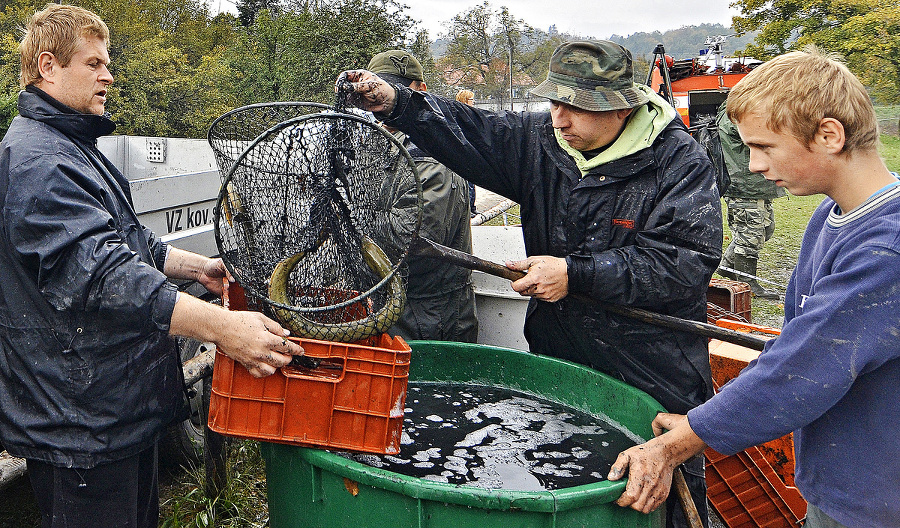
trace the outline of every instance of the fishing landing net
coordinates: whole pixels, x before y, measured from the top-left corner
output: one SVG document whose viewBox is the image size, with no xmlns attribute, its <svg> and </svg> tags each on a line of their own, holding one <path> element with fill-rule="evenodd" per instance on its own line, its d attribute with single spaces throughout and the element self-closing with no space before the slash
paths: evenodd
<svg viewBox="0 0 900 528">
<path fill-rule="evenodd" d="M 343 342 L 355 342 L 384 332 L 398 320 L 405 303 L 405 262 L 422 220 L 422 194 L 418 174 L 409 153 L 387 130 L 361 116 L 345 112 L 339 103 L 335 108 L 310 103 L 277 103 L 245 107 L 231 112 L 213 122 L 208 137 L 224 177 L 214 212 L 215 240 L 226 267 L 248 295 L 248 305 L 271 316 L 301 337 Z"/>
</svg>

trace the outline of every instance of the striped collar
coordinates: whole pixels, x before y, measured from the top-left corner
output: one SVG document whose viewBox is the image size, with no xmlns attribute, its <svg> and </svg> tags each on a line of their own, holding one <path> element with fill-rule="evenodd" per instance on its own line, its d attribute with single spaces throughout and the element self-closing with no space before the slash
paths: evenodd
<svg viewBox="0 0 900 528">
<path fill-rule="evenodd" d="M 895 199 L 900 198 L 900 181 L 887 189 L 872 196 L 862 204 L 845 214 L 841 214 L 838 205 L 834 204 L 829 214 L 827 221 L 828 225 L 839 228 L 852 222 L 869 214 Z"/>
</svg>

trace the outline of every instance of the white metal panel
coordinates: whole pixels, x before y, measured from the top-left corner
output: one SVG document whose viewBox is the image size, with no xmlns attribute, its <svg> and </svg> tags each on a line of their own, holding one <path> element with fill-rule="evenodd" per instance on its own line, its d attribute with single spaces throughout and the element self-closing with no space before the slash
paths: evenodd
<svg viewBox="0 0 900 528">
<path fill-rule="evenodd" d="M 529 350 L 524 335 L 524 321 L 529 298 L 521 296 L 511 288 L 509 280 L 474 270 L 472 277 L 476 295 L 476 306 L 479 322 L 478 343 L 523 350 Z M 480 258 L 502 264 L 508 260 L 518 260 L 526 257 L 521 226 L 473 226 L 473 254 Z"/>
</svg>

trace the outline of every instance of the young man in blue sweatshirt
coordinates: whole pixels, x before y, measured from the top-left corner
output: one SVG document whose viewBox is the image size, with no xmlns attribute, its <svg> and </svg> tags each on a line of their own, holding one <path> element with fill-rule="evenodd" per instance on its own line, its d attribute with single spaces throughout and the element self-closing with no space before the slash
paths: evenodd
<svg viewBox="0 0 900 528">
<path fill-rule="evenodd" d="M 762 354 L 710 400 L 684 415 L 660 414 L 652 424 L 659 437 L 622 453 L 608 475 L 612 481 L 629 475 L 627 487 L 617 504 L 646 512 L 656 509 L 668 495 L 673 467 L 709 446 L 728 455 L 794 431 L 797 485 L 809 505 L 805 527 L 900 527 L 900 442 L 897 437 L 900 407 L 896 386 L 900 376 L 900 184 L 878 155 L 879 134 L 875 114 L 865 88 L 841 62 L 812 49 L 780 56 L 751 72 L 728 96 L 727 111 L 751 152 L 749 168 L 797 195 L 828 195 L 810 219 L 785 299 L 785 319 L 782 334 L 768 344 Z"/>
</svg>

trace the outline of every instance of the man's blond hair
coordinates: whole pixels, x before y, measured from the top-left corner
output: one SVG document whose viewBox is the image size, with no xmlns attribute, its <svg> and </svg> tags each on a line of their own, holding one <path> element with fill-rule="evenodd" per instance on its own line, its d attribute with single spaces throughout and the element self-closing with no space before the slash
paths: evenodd
<svg viewBox="0 0 900 528">
<path fill-rule="evenodd" d="M 864 86 L 849 70 L 838 55 L 823 53 L 812 45 L 802 50 L 781 55 L 757 67 L 732 89 L 727 100 L 727 112 L 730 119 L 737 123 L 748 113 L 757 112 L 764 116 L 768 127 L 775 132 L 786 131 L 807 146 L 812 144 L 822 118 L 834 118 L 843 125 L 845 134 L 844 152 L 876 149 L 879 142 L 878 124 L 872 103 Z"/>
<path fill-rule="evenodd" d="M 94 13 L 80 7 L 68 5 L 49 4 L 41 11 L 37 12 L 32 16 L 25 29 L 25 34 L 19 45 L 21 63 L 20 82 L 23 87 L 34 84 L 41 80 L 38 61 L 40 54 L 44 52 L 52 53 L 63 67 L 68 66 L 79 45 L 80 38 L 89 37 L 97 37 L 109 44 L 109 30 L 105 23 Z"/>
</svg>

